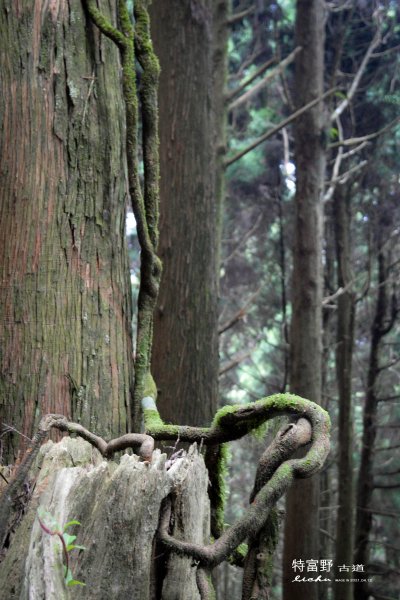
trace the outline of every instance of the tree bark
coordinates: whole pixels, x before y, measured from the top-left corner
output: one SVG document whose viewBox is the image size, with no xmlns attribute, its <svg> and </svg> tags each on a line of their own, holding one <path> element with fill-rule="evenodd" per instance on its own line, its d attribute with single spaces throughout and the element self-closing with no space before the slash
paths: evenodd
<svg viewBox="0 0 400 600">
<path fill-rule="evenodd" d="M 339 405 L 338 441 L 339 453 L 338 478 L 338 507 L 336 529 L 336 566 L 353 564 L 354 540 L 354 499 L 353 462 L 353 421 L 352 398 L 352 366 L 354 339 L 355 305 L 355 295 L 351 287 L 352 282 L 350 228 L 351 219 L 349 194 L 342 186 L 338 186 L 335 191 L 334 200 L 334 209 L 338 279 L 338 287 L 346 290 L 338 297 L 337 314 L 336 371 L 338 387 Z M 353 600 L 353 584 L 337 582 L 335 586 L 335 600 Z M 341 579 L 339 571 L 336 578 Z"/>
<path fill-rule="evenodd" d="M 218 258 L 217 209 L 215 199 L 215 150 L 214 137 L 213 62 L 212 41 L 213 35 L 212 2 L 208 0 L 154 0 L 152 7 L 152 30 L 155 48 L 161 64 L 161 74 L 159 92 L 160 118 L 160 233 L 159 254 L 163 262 L 163 272 L 158 305 L 155 315 L 152 369 L 159 393 L 158 406 L 164 421 L 197 425 L 208 424 L 217 407 L 218 377 L 217 291 Z"/>
<path fill-rule="evenodd" d="M 225 169 L 224 162 L 227 149 L 227 113 L 226 100 L 227 78 L 228 46 L 228 19 L 230 12 L 230 0 L 217 0 L 213 5 L 213 81 L 214 123 L 214 146 L 216 161 L 214 166 L 215 172 L 215 188 L 214 199 L 217 220 L 216 224 L 217 242 L 216 246 L 217 286 L 219 291 L 219 267 L 221 263 L 221 256 L 224 200 L 225 196 Z"/>
<path fill-rule="evenodd" d="M 58 1 L 49 3 L 4 1 L 0 15 L 0 74 L 3 93 L 0 99 L 2 126 L 0 143 L 1 185 L 0 194 L 1 334 L 0 374 L 1 378 L 1 419 L 30 437 L 41 414 L 52 412 L 65 414 L 107 438 L 130 430 L 130 396 L 132 385 L 131 293 L 125 236 L 126 172 L 124 154 L 124 112 L 120 88 L 118 49 L 90 24 L 79 2 Z M 25 445 L 23 437 L 11 434 L 4 438 L 4 459 L 12 461 Z M 102 0 L 101 8 L 115 22 L 114 2 Z"/>
<path fill-rule="evenodd" d="M 174 511 L 175 521 L 173 534 L 202 545 L 209 537 L 209 504 L 207 494 L 208 475 L 203 460 L 193 445 L 185 457 L 179 459 L 167 470 L 165 456 L 156 451 L 150 464 L 139 461 L 137 456 L 123 455 L 119 463 L 103 461 L 100 453 L 84 440 L 66 437 L 58 444 L 48 443 L 40 449 L 43 461 L 34 492 L 22 521 L 13 537 L 5 558 L 0 567 L 0 584 L 4 598 L 24 600 L 39 597 L 45 600 L 80 598 L 87 600 L 153 600 L 161 597 L 165 600 L 200 600 L 196 579 L 196 569 L 191 559 L 168 553 L 157 545 L 157 531 L 161 502 L 170 492 L 175 491 Z M 63 558 L 59 539 L 43 532 L 36 516 L 38 507 L 44 507 L 62 526 L 72 519 L 80 521 L 81 525 L 67 530 L 77 536 L 76 544 L 85 546 L 85 551 L 73 550 L 70 554 L 70 566 L 74 579 L 84 582 L 86 587 L 67 587 L 64 582 Z"/>
<path fill-rule="evenodd" d="M 334 488 L 334 474 L 331 468 L 326 468 L 320 474 L 320 531 L 323 530 L 320 536 L 320 556 L 329 558 L 334 556 L 336 516 L 331 507 L 337 503 Z M 331 358 L 331 349 L 335 346 L 336 333 L 334 327 L 335 312 L 329 307 L 323 305 L 323 348 L 321 378 L 322 382 L 322 405 L 331 415 L 332 399 L 330 394 Z M 331 296 L 336 289 L 335 270 L 336 259 L 334 221 L 332 203 L 330 203 L 325 212 L 324 235 L 324 296 Z M 330 590 L 328 586 L 320 586 L 319 595 L 319 600 L 328 600 L 330 596 Z"/>
<path fill-rule="evenodd" d="M 296 166 L 295 233 L 293 256 L 292 306 L 290 373 L 290 383 L 291 391 L 320 402 L 321 394 L 322 318 L 322 205 L 321 198 L 325 173 L 324 128 L 323 104 L 319 103 L 295 122 L 295 160 Z M 318 586 L 314 583 L 293 584 L 292 560 L 315 558 L 318 554 L 319 525 L 318 520 L 319 496 L 319 477 L 310 480 L 297 482 L 287 495 L 287 517 L 285 523 L 285 535 L 283 569 L 283 596 L 285 600 L 318 600 Z M 295 85 L 297 108 L 322 95 L 324 66 L 324 6 L 321 0 L 298 0 L 296 20 L 296 45 L 303 48 L 296 58 Z"/>
<path fill-rule="evenodd" d="M 378 413 L 377 381 L 380 372 L 379 367 L 379 352 L 382 339 L 389 330 L 386 323 L 388 304 L 387 274 L 386 261 L 384 252 L 381 248 L 378 253 L 378 287 L 377 300 L 374 318 L 371 330 L 371 339 L 365 403 L 363 415 L 363 431 L 361 457 L 358 478 L 356 496 L 356 508 L 355 549 L 354 560 L 355 564 L 367 565 L 369 557 L 369 537 L 372 526 L 373 516 L 371 509 L 371 502 L 374 489 L 373 473 L 374 446 L 375 442 Z M 365 583 L 361 581 L 354 584 L 354 600 L 368 600 L 370 593 Z"/>
</svg>

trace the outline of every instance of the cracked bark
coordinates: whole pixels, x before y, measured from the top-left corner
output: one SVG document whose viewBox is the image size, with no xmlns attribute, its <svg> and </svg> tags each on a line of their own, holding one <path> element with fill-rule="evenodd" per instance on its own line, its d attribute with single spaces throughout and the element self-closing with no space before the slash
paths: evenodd
<svg viewBox="0 0 400 600">
<path fill-rule="evenodd" d="M 1 88 L 8 91 L 0 97 L 0 111 L 3 125 L 0 138 L 1 187 L 0 192 L 0 254 L 1 274 L 0 297 L 0 363 L 1 419 L 31 437 L 41 415 L 51 412 L 63 413 L 107 438 L 130 431 L 129 412 L 132 383 L 131 294 L 125 236 L 126 171 L 124 153 L 124 113 L 119 81 L 118 50 L 89 25 L 81 3 L 64 0 L 46 3 L 4 1 L 0 15 L 1 43 L 0 62 Z M 27 447 L 23 437 L 13 434 L 2 437 L 4 459 L 11 462 Z M 115 20 L 115 2 L 101 0 L 102 7 L 111 20 Z"/>
</svg>

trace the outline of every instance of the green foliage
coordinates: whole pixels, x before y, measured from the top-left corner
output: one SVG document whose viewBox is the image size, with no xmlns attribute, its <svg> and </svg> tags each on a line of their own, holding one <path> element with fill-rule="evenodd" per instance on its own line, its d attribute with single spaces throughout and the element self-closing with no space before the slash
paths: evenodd
<svg viewBox="0 0 400 600">
<path fill-rule="evenodd" d="M 259 147 L 252 152 L 245 155 L 241 160 L 234 163 L 228 169 L 230 177 L 234 180 L 236 179 L 242 182 L 251 182 L 261 176 L 265 169 L 263 157 L 263 150 Z M 232 140 L 230 148 L 231 147 L 232 151 L 236 150 L 240 150 L 242 146 L 242 142 L 238 140 Z M 253 139 L 249 139 L 250 143 Z"/>
<path fill-rule="evenodd" d="M 63 565 L 65 570 L 64 577 L 65 584 L 69 587 L 78 585 L 81 586 L 85 586 L 85 583 L 74 579 L 69 564 L 69 552 L 76 549 L 81 550 L 85 550 L 86 548 L 80 545 L 74 544 L 77 536 L 69 534 L 66 530 L 70 527 L 76 525 L 82 525 L 78 520 L 72 520 L 68 522 L 63 526 L 60 525 L 52 514 L 47 511 L 42 507 L 39 507 L 37 513 L 38 519 L 40 526 L 45 533 L 51 536 L 57 536 L 59 539 L 62 545 L 64 560 L 65 564 Z"/>
<path fill-rule="evenodd" d="M 284 14 L 283 15 L 283 20 L 287 22 L 293 26 L 294 25 L 296 12 L 295 7 L 295 1 L 293 0 L 280 0 L 280 6 L 282 9 Z"/>
<path fill-rule="evenodd" d="M 331 127 L 329 131 L 329 136 L 331 141 L 338 139 L 338 129 L 335 127 Z"/>
<path fill-rule="evenodd" d="M 400 106 L 400 94 L 390 94 L 384 96 L 383 101 L 387 103 L 397 105 L 395 106 Z"/>
</svg>

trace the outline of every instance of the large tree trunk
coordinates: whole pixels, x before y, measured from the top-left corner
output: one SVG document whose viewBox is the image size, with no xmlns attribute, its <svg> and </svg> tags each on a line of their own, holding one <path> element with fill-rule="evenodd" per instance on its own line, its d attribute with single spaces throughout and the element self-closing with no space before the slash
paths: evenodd
<svg viewBox="0 0 400 600">
<path fill-rule="evenodd" d="M 0 190 L 0 263 L 2 267 L 0 328 L 1 419 L 30 437 L 41 413 L 62 413 L 107 437 L 125 432 L 130 428 L 130 393 L 132 385 L 131 292 L 124 230 L 125 222 L 126 183 L 124 153 L 124 111 L 120 90 L 118 50 L 89 23 L 79 1 L 31 2 L 4 0 L 0 15 L 0 74 L 1 82 L 0 112 L 2 123 L 0 142 L 1 185 Z M 10 460 L 17 454 L 22 437 L 12 434 L 2 438 L 6 458 Z M 115 2 L 102 0 L 101 7 L 115 22 Z"/>
<path fill-rule="evenodd" d="M 162 418 L 178 423 L 208 424 L 216 409 L 218 384 L 217 289 L 218 260 L 217 209 L 215 201 L 215 166 L 212 38 L 213 30 L 211 0 L 154 0 L 152 11 L 152 29 L 155 49 L 162 65 L 159 92 L 160 116 L 160 162 L 161 178 L 160 233 L 159 254 L 163 262 L 163 273 L 158 305 L 155 316 L 152 370 L 159 392 L 158 404 Z"/>
<path fill-rule="evenodd" d="M 349 192 L 339 185 L 335 191 L 334 202 L 334 215 L 335 221 L 338 279 L 338 287 L 344 290 L 338 299 L 337 316 L 336 370 L 339 396 L 339 430 L 338 434 L 339 452 L 338 479 L 338 508 L 336 528 L 336 565 L 351 565 L 353 561 L 354 541 L 354 493 L 353 470 L 353 425 L 352 402 L 352 364 L 354 339 L 355 295 L 352 289 L 350 226 L 351 221 L 350 202 Z M 337 582 L 335 588 L 335 600 L 353 600 L 353 586 L 350 582 L 343 583 Z M 341 578 L 340 571 L 336 575 Z"/>
<path fill-rule="evenodd" d="M 290 386 L 292 391 L 319 403 L 321 396 L 322 312 L 322 204 L 321 200 L 325 169 L 325 156 L 323 144 L 324 119 L 322 102 L 296 121 L 295 129 L 296 194 L 295 199 L 296 216 L 293 260 L 291 344 Z M 293 574 L 292 564 L 295 559 L 309 559 L 318 557 L 319 521 L 318 515 L 319 501 L 319 478 L 297 482 L 287 495 L 287 516 L 285 524 L 283 587 L 285 600 L 318 600 L 318 586 L 314 583 L 292 584 Z M 321 0 L 298 0 L 296 22 L 296 46 L 303 47 L 296 60 L 296 99 L 298 108 L 323 93 L 324 17 L 324 6 Z"/>
<path fill-rule="evenodd" d="M 196 569 L 191 559 L 167 553 L 156 541 L 161 502 L 170 492 L 175 491 L 174 510 L 174 536 L 203 545 L 209 538 L 209 504 L 207 495 L 208 475 L 202 458 L 193 445 L 186 456 L 179 459 L 167 470 L 165 456 L 156 451 L 150 464 L 139 461 L 137 456 L 123 455 L 119 463 L 103 461 L 100 453 L 85 441 L 67 437 L 57 444 L 50 442 L 41 448 L 41 454 L 44 458 L 34 492 L 27 511 L 11 541 L 11 545 L 0 567 L 0 586 L 2 598 L 25 600 L 36 598 L 47 600 L 65 600 L 69 598 L 81 598 L 87 600 L 154 600 L 161 597 L 165 600 L 200 600 L 196 579 Z M 85 547 L 85 551 L 73 550 L 70 554 L 70 567 L 74 579 L 84 582 L 86 587 L 66 587 L 64 580 L 63 559 L 60 540 L 45 533 L 41 528 L 36 515 L 38 507 L 44 507 L 62 527 L 70 520 L 78 520 L 82 525 L 67 530 L 77 536 L 76 543 Z"/>
</svg>

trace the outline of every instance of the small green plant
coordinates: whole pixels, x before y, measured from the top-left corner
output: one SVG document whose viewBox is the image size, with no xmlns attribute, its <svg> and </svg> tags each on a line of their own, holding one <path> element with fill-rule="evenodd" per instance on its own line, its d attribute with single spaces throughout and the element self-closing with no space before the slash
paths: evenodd
<svg viewBox="0 0 400 600">
<path fill-rule="evenodd" d="M 52 514 L 51 514 L 42 507 L 39 507 L 37 513 L 39 524 L 43 531 L 49 535 L 58 537 L 62 545 L 64 560 L 65 564 L 63 564 L 65 569 L 64 576 L 64 581 L 67 586 L 79 585 L 83 586 L 87 585 L 81 581 L 75 580 L 69 567 L 69 552 L 75 549 L 85 550 L 84 546 L 73 544 L 77 536 L 68 534 L 66 530 L 73 525 L 82 525 L 79 521 L 75 520 L 69 521 L 63 527 L 58 523 Z"/>
</svg>

